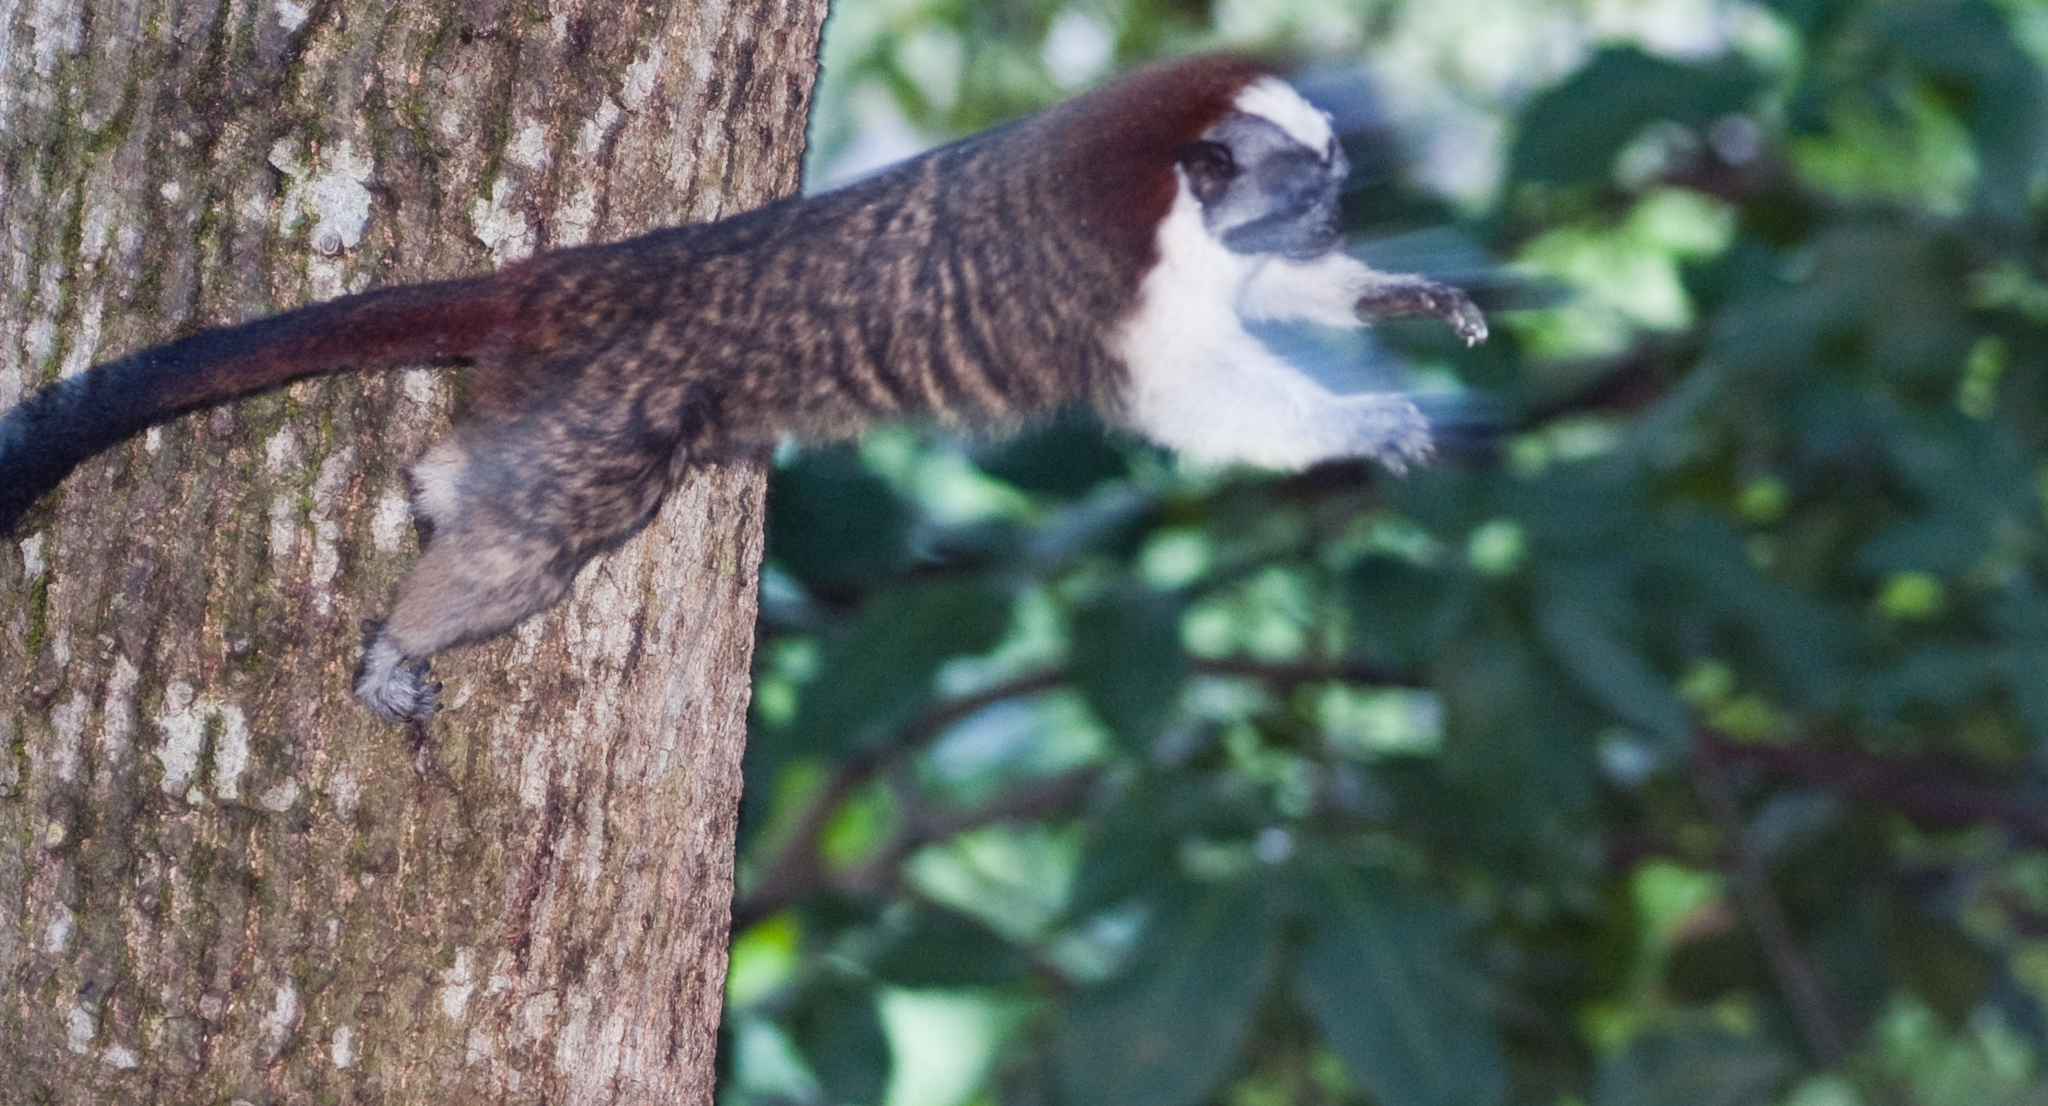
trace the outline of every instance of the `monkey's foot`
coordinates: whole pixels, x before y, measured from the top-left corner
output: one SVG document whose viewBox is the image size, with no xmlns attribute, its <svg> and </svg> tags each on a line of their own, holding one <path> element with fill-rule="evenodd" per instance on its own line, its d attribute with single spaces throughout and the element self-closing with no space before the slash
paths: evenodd
<svg viewBox="0 0 2048 1106">
<path fill-rule="evenodd" d="M 1399 393 L 1363 393 L 1339 397 L 1350 416 L 1348 428 L 1352 436 L 1354 452 L 1370 456 L 1398 475 L 1404 473 L 1408 465 L 1425 463 L 1435 452 L 1429 420 L 1411 400 Z"/>
<path fill-rule="evenodd" d="M 381 624 L 365 621 L 365 649 L 357 670 L 354 688 L 355 695 L 379 718 L 388 722 L 424 721 L 439 710 L 438 694 L 443 685 L 428 679 L 429 666 L 425 660 L 409 662 L 380 637 Z"/>
<path fill-rule="evenodd" d="M 1356 310 L 1371 317 L 1426 316 L 1444 319 L 1469 347 L 1487 340 L 1489 332 L 1484 316 L 1462 289 L 1416 277 L 1398 277 L 1365 293 L 1356 304 Z"/>
</svg>

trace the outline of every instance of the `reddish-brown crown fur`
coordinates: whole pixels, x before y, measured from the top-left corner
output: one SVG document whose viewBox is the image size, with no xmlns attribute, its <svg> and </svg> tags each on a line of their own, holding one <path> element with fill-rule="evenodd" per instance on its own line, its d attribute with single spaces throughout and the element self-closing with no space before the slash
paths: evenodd
<svg viewBox="0 0 2048 1106">
<path fill-rule="evenodd" d="M 1156 230 L 1172 206 L 1177 186 L 1173 168 L 1184 149 L 1230 109 L 1243 88 L 1270 74 L 1268 67 L 1240 54 L 1208 54 L 1158 63 L 1135 71 L 1103 89 L 1054 109 L 1047 117 L 1069 141 L 1067 149 L 1055 152 L 1064 173 L 1073 175 L 1082 185 L 1074 194 L 1091 197 L 1095 204 L 1080 213 L 1089 233 L 1116 243 L 1130 260 L 1134 278 L 1156 261 Z"/>
</svg>

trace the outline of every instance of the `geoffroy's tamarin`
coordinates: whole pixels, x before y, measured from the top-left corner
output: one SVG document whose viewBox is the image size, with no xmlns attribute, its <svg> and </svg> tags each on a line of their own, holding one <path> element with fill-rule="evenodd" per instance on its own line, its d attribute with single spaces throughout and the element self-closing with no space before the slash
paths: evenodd
<svg viewBox="0 0 2048 1106">
<path fill-rule="evenodd" d="M 540 255 L 484 276 L 370 291 L 143 350 L 49 385 L 0 418 L 0 533 L 11 533 L 29 508 L 79 463 L 155 423 L 308 376 L 436 362 L 471 364 L 473 385 L 450 430 L 411 468 L 415 509 L 433 535 L 365 649 L 354 690 L 386 720 L 421 720 L 438 708 L 425 661 L 441 649 L 494 636 L 562 598 L 581 565 L 642 527 L 687 466 L 797 440 L 843 439 L 880 420 L 921 417 L 964 427 L 1003 427 L 1080 402 L 1149 439 L 1197 459 L 1295 469 L 1330 457 L 1371 456 L 1397 469 L 1430 453 L 1430 427 L 1402 393 L 1335 394 L 1261 343 L 1246 324 L 1289 319 L 1356 327 L 1361 315 L 1422 314 L 1444 317 L 1469 344 L 1486 337 L 1484 319 L 1460 291 L 1416 277 L 1380 273 L 1338 250 L 1337 202 L 1348 167 L 1326 116 L 1254 61 L 1213 54 L 1157 64 L 1049 111 L 932 151 L 846 188 L 714 222 Z"/>
</svg>

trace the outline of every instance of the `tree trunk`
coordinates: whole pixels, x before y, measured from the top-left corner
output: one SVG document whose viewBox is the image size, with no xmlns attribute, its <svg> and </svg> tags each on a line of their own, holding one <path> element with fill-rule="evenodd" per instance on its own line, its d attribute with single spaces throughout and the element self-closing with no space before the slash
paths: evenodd
<svg viewBox="0 0 2048 1106">
<path fill-rule="evenodd" d="M 380 726 L 348 694 L 363 619 L 378 617 L 414 551 L 401 470 L 445 421 L 445 374 L 411 371 L 320 381 L 176 422 L 82 467 L 0 553 L 0 800 L 0 1102 L 711 1101 L 765 485 L 758 463 L 694 473 L 642 536 L 584 572 L 569 602 L 498 641 L 439 659 L 447 709 L 425 728 Z M 226 0 L 38 0 L 0 7 L 0 406 L 50 378 L 175 335 L 369 287 L 484 270 L 534 251 L 740 211 L 795 188 L 823 0 L 548 0 Z"/>
</svg>

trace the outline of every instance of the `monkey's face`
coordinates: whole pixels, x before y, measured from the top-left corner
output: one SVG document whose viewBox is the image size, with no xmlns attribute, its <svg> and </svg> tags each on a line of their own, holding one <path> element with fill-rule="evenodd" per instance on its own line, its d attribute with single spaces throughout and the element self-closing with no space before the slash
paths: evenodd
<svg viewBox="0 0 2048 1106">
<path fill-rule="evenodd" d="M 1205 227 L 1230 251 L 1242 254 L 1275 254 L 1299 261 L 1319 256 L 1338 245 L 1338 195 L 1349 165 L 1326 125 L 1317 130 L 1290 119 L 1291 127 L 1259 114 L 1236 109 L 1213 124 L 1181 155 L 1180 168 L 1191 193 L 1201 204 Z"/>
</svg>

